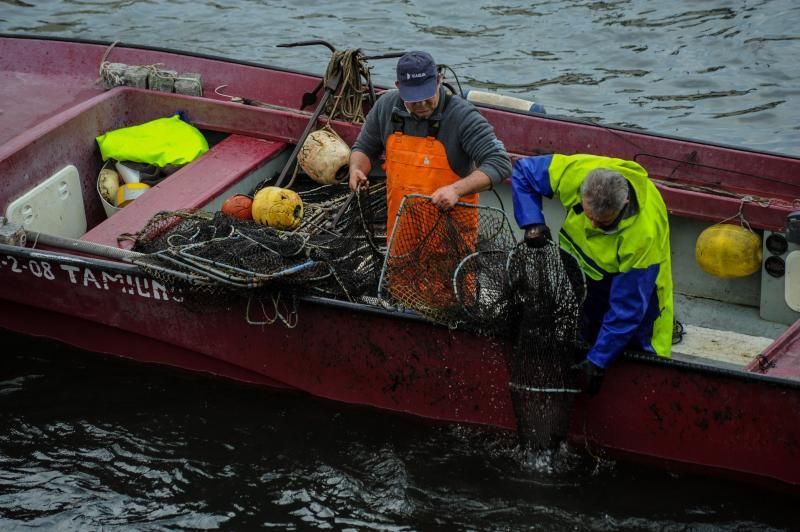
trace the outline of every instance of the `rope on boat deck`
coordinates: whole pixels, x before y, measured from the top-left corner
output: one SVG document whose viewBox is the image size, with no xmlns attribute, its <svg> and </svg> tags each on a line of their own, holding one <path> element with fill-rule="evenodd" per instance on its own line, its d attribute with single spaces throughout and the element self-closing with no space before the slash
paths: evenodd
<svg viewBox="0 0 800 532">
<path fill-rule="evenodd" d="M 114 47 L 121 41 L 115 40 L 108 46 L 103 55 L 100 62 L 99 74 L 102 78 L 104 68 L 108 64 L 106 60 L 108 56 Z"/>
<path fill-rule="evenodd" d="M 297 298 L 293 295 L 291 299 L 291 308 L 287 307 L 284 302 L 285 313 L 281 312 L 281 293 L 280 291 L 270 296 L 274 309 L 274 316 L 270 317 L 267 312 L 262 298 L 257 298 L 264 320 L 259 322 L 250 318 L 250 309 L 254 296 L 248 297 L 245 313 L 245 318 L 248 324 L 253 325 L 271 325 L 279 320 L 288 328 L 292 329 L 296 327 L 299 321 L 299 316 L 297 308 Z"/>
<path fill-rule="evenodd" d="M 747 231 L 753 232 L 753 231 L 749 223 L 744 216 L 743 212 L 743 208 L 746 202 L 754 200 L 751 196 L 746 196 L 741 199 L 737 214 L 727 218 L 719 222 L 721 224 L 726 223 L 726 222 L 738 217 L 739 218 L 739 222 L 742 227 L 746 227 Z"/>
<path fill-rule="evenodd" d="M 339 75 L 341 80 L 339 92 L 333 98 L 328 111 L 328 123 L 333 119 L 341 119 L 359 124 L 364 122 L 365 118 L 363 110 L 363 97 L 371 84 L 370 77 L 370 70 L 365 59 L 359 49 L 348 49 L 343 51 L 337 51 L 333 53 L 326 70 L 323 81 L 326 86 L 329 78 Z"/>
<path fill-rule="evenodd" d="M 687 185 L 655 178 L 650 178 L 653 182 L 668 188 L 673 188 L 698 192 L 706 193 L 718 196 L 723 196 L 741 200 L 741 204 L 738 213 L 725 220 L 726 221 L 742 215 L 742 209 L 745 203 L 753 203 L 761 207 L 766 208 L 772 206 L 777 206 L 790 207 L 794 209 L 800 208 L 800 198 L 795 198 L 790 201 L 774 198 L 766 198 L 750 194 L 745 195 L 715 188 L 698 185 Z"/>
</svg>

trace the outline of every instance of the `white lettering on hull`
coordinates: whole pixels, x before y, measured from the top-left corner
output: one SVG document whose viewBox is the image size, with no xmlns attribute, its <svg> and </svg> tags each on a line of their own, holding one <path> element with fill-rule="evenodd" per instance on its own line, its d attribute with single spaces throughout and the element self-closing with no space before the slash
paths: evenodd
<svg viewBox="0 0 800 532">
<path fill-rule="evenodd" d="M 183 302 L 183 297 L 178 293 L 172 292 L 165 286 L 159 282 L 148 277 L 102 271 L 98 271 L 88 267 L 65 264 L 57 264 L 55 268 L 49 261 L 30 259 L 30 260 L 9 255 L 0 258 L 0 271 L 5 270 L 15 274 L 30 275 L 34 277 L 51 281 L 58 279 L 64 279 L 70 283 L 89 289 L 109 291 L 119 290 L 123 294 L 163 301 Z"/>
</svg>

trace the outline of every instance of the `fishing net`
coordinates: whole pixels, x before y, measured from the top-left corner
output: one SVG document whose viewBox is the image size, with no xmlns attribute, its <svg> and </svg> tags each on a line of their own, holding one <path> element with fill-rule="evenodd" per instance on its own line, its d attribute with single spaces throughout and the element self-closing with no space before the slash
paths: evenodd
<svg viewBox="0 0 800 532">
<path fill-rule="evenodd" d="M 497 209 L 460 203 L 448 211 L 442 211 L 425 196 L 409 195 L 402 201 L 386 256 L 379 294 L 388 298 L 401 307 L 412 309 L 430 320 L 454 328 L 463 324 L 474 330 L 490 332 L 506 317 L 507 309 L 504 299 L 504 268 L 497 268 L 495 262 L 514 246 L 515 239 L 505 213 Z"/>
<path fill-rule="evenodd" d="M 249 323 L 268 323 L 250 318 L 250 302 L 271 299 L 278 315 L 277 293 L 292 296 L 311 295 L 412 310 L 432 322 L 514 341 L 509 354 L 510 389 L 522 440 L 533 448 L 548 448 L 563 440 L 568 430 L 575 388 L 568 368 L 575 362 L 579 311 L 585 288 L 576 260 L 553 244 L 537 250 L 518 243 L 503 210 L 461 203 L 445 213 L 432 204 L 429 197 L 408 195 L 401 206 L 388 247 L 384 250 L 386 218 L 385 187 L 381 182 L 362 194 L 351 194 L 346 185 L 296 186 L 306 208 L 301 226 L 293 231 L 282 231 L 220 213 L 178 211 L 156 214 L 134 238 L 134 250 L 144 254 L 135 261 L 141 269 L 169 287 L 180 289 L 189 303 L 200 308 L 228 305 L 234 298 L 247 298 Z M 290 327 L 293 319 L 282 318 Z"/>
<path fill-rule="evenodd" d="M 195 306 L 213 307 L 237 297 L 253 297 L 276 290 L 356 301 L 360 296 L 374 295 L 384 254 L 373 242 L 381 242 L 380 228 L 375 220 L 385 219 L 385 187 L 377 186 L 362 195 L 351 194 L 346 185 L 324 185 L 299 191 L 307 212 L 300 227 L 293 231 L 282 231 L 247 220 L 242 220 L 220 213 L 181 211 L 162 212 L 153 217 L 142 230 L 131 236 L 134 241 L 133 249 L 146 255 L 136 261 L 140 268 L 167 286 L 182 290 Z"/>
<path fill-rule="evenodd" d="M 569 368 L 583 356 L 578 336 L 581 304 L 585 295 L 584 280 L 576 259 L 553 244 L 535 250 L 521 243 L 516 249 L 509 260 L 509 275 L 511 286 L 513 315 L 509 321 L 516 326 L 509 367 L 511 376 L 510 389 L 520 437 L 524 443 L 536 448 L 551 448 L 563 441 L 569 429 L 575 396 L 578 391 L 576 378 Z"/>
<path fill-rule="evenodd" d="M 498 209 L 461 204 L 443 213 L 424 196 L 407 196 L 401 206 L 387 252 L 381 283 L 381 294 L 399 306 L 412 309 L 430 320 L 451 327 L 467 328 L 479 333 L 514 338 L 509 360 L 510 387 L 520 435 L 524 443 L 536 448 L 550 448 L 563 441 L 569 428 L 576 387 L 570 368 L 576 361 L 579 348 L 578 333 L 580 306 L 585 295 L 584 279 L 576 259 L 553 244 L 537 250 L 516 242 L 505 214 Z"/>
</svg>

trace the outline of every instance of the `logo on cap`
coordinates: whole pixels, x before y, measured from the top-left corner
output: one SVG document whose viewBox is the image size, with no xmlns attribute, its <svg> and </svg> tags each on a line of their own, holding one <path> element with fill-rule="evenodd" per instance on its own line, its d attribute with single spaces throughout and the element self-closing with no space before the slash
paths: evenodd
<svg viewBox="0 0 800 532">
<path fill-rule="evenodd" d="M 419 101 L 430 98 L 437 92 L 437 67 L 431 55 L 426 52 L 418 51 L 412 51 L 403 55 L 398 62 L 397 69 L 397 77 L 401 98 L 405 101 Z"/>
</svg>

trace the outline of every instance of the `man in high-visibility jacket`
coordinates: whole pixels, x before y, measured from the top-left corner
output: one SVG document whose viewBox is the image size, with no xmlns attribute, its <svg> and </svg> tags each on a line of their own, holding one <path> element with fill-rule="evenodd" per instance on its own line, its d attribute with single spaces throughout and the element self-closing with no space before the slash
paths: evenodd
<svg viewBox="0 0 800 532">
<path fill-rule="evenodd" d="M 542 212 L 542 197 L 557 198 L 567 211 L 559 235 L 559 246 L 575 256 L 586 277 L 587 297 L 584 306 L 582 329 L 585 339 L 593 344 L 584 360 L 574 367 L 587 375 L 590 391 L 596 391 L 604 371 L 625 347 L 647 351 L 662 357 L 670 357 L 673 328 L 673 303 L 669 229 L 666 207 L 659 191 L 649 179 L 646 170 L 636 162 L 584 154 L 568 155 L 553 154 L 522 159 L 515 163 L 512 178 L 513 203 L 516 221 L 525 231 L 525 241 L 534 248 L 546 245 L 551 237 Z"/>
<path fill-rule="evenodd" d="M 430 195 L 434 204 L 442 210 L 448 210 L 458 202 L 478 203 L 478 192 L 489 189 L 511 175 L 511 161 L 503 145 L 496 137 L 492 127 L 472 104 L 461 98 L 446 94 L 442 86 L 443 77 L 430 54 L 418 50 L 403 54 L 397 65 L 397 89 L 382 94 L 368 114 L 358 137 L 352 148 L 349 166 L 349 186 L 354 191 L 368 187 L 368 176 L 374 164 L 385 151 L 385 163 L 388 211 L 387 220 L 387 239 L 391 236 L 396 214 L 404 197 L 408 194 Z"/>
</svg>

